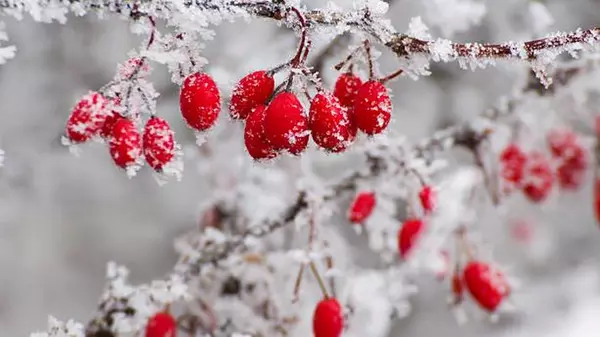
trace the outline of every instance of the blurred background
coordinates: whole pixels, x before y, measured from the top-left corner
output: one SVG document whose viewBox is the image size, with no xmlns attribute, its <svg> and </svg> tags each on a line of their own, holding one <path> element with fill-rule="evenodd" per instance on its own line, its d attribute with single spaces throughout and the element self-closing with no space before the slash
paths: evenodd
<svg viewBox="0 0 600 337">
<path fill-rule="evenodd" d="M 202 200 L 213 193 L 195 159 L 186 159 L 183 181 L 159 186 L 147 169 L 131 180 L 114 166 L 106 148 L 98 144 L 85 145 L 77 158 L 59 143 L 65 122 L 74 103 L 86 91 L 97 89 L 112 79 L 117 64 L 126 60 L 128 52 L 139 46 L 140 39 L 130 33 L 127 23 L 114 19 L 72 18 L 65 24 L 36 24 L 27 17 L 21 21 L 6 19 L 10 39 L 18 48 L 17 58 L 0 67 L 0 146 L 5 152 L 5 165 L 0 171 L 0 330 L 4 336 L 25 336 L 46 326 L 47 314 L 86 321 L 93 313 L 103 286 L 106 262 L 113 260 L 131 268 L 133 283 L 144 282 L 166 273 L 176 260 L 172 240 L 197 224 Z M 533 225 L 533 239 L 525 243 L 511 238 L 513 225 L 498 226 L 493 212 L 481 219 L 497 225 L 484 227 L 486 239 L 492 242 L 498 260 L 510 266 L 511 275 L 518 276 L 521 286 L 514 298 L 520 314 L 503 317 L 495 325 L 482 318 L 460 327 L 446 305 L 447 288 L 426 279 L 420 286 L 422 291 L 413 299 L 413 313 L 395 324 L 392 336 L 545 336 L 597 336 L 600 332 L 600 243 L 600 230 L 592 215 L 589 183 L 577 193 L 558 196 L 543 208 L 529 206 L 522 200 L 514 200 L 507 205 L 515 219 L 527 218 Z M 398 30 L 405 31 L 412 16 L 421 16 L 435 37 L 450 33 L 454 41 L 496 41 L 529 39 L 546 33 L 594 26 L 600 24 L 600 1 L 586 0 L 543 1 L 554 21 L 539 32 L 540 15 L 532 13 L 530 0 L 454 1 L 456 12 L 448 12 L 443 0 L 394 0 L 387 15 Z M 395 106 L 391 133 L 416 140 L 439 128 L 473 117 L 511 91 L 526 69 L 514 64 L 472 72 L 462 70 L 455 64 L 433 65 L 432 75 L 415 81 L 404 77 L 390 84 Z M 207 69 L 225 90 L 248 71 L 277 64 L 292 55 L 297 39 L 287 30 L 263 19 L 250 22 L 226 23 L 216 29 L 216 39 L 208 42 L 204 52 L 210 63 Z M 160 93 L 158 112 L 175 128 L 179 141 L 194 150 L 194 137 L 179 118 L 178 87 L 171 83 L 166 69 L 156 65 L 153 82 Z M 324 80 L 330 87 L 336 77 L 330 67 L 345 56 L 347 47 L 337 48 L 324 64 Z M 460 4 L 479 11 L 477 6 L 486 5 L 477 24 L 461 19 Z M 389 73 L 397 69 L 394 57 L 382 49 L 380 72 Z M 321 166 L 342 165 L 343 159 L 314 154 Z M 306 1 L 309 6 L 322 6 L 321 0 Z M 350 6 L 350 1 L 336 1 L 339 5 Z M 437 26 L 459 27 L 442 31 Z"/>
</svg>

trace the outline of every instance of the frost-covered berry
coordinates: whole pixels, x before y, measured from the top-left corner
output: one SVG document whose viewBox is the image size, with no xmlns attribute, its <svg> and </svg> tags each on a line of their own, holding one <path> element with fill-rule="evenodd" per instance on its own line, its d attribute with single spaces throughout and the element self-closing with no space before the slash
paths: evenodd
<svg viewBox="0 0 600 337">
<path fill-rule="evenodd" d="M 503 273 L 498 269 L 485 262 L 475 260 L 468 262 L 463 271 L 463 281 L 472 298 L 484 309 L 490 312 L 494 312 L 499 306 L 510 291 L 510 287 Z"/>
<path fill-rule="evenodd" d="M 559 185 L 562 189 L 569 190 L 576 190 L 582 185 L 588 165 L 587 152 L 580 146 L 575 146 L 570 149 L 568 156 L 565 152 L 565 155 L 557 169 L 556 173 Z"/>
<path fill-rule="evenodd" d="M 177 325 L 176 321 L 173 316 L 168 313 L 164 312 L 160 312 L 152 316 L 148 321 L 145 331 L 145 337 L 176 337 L 177 329 Z"/>
<path fill-rule="evenodd" d="M 527 165 L 525 171 L 525 175 L 522 189 L 525 196 L 533 202 L 539 203 L 545 200 L 550 193 L 554 182 L 554 173 L 551 167 L 548 159 L 543 153 L 537 152 L 532 152 L 529 156 Z"/>
<path fill-rule="evenodd" d="M 356 137 L 357 130 L 355 125 L 351 121 L 348 114 L 347 109 L 342 106 L 336 97 L 328 93 L 317 93 L 311 101 L 310 111 L 309 126 L 313 140 L 320 147 L 328 151 L 335 152 L 341 152 L 347 149 Z"/>
<path fill-rule="evenodd" d="M 265 71 L 255 71 L 245 76 L 238 82 L 233 91 L 229 105 L 230 114 L 233 119 L 246 119 L 256 106 L 263 105 L 272 94 L 274 90 L 275 84 L 274 78 Z"/>
<path fill-rule="evenodd" d="M 430 214 L 434 209 L 436 205 L 436 197 L 437 199 L 436 193 L 432 186 L 428 185 L 423 185 L 419 193 L 419 198 L 423 209 L 425 214 Z"/>
<path fill-rule="evenodd" d="M 135 165 L 142 152 L 142 143 L 140 134 L 133 121 L 123 118 L 116 122 L 111 133 L 111 137 L 109 141 L 109 150 L 112 158 L 116 165 L 122 168 L 127 168 L 128 166 Z"/>
<path fill-rule="evenodd" d="M 424 222 L 419 219 L 409 219 L 404 221 L 403 225 L 399 229 L 397 238 L 398 242 L 398 249 L 399 253 L 402 258 L 406 259 L 418 240 L 424 229 Z"/>
<path fill-rule="evenodd" d="M 175 146 L 174 133 L 167 121 L 159 117 L 153 116 L 148 121 L 145 126 L 142 138 L 143 152 L 147 163 L 156 171 L 161 171 L 164 166 L 174 158 L 175 154 Z"/>
<path fill-rule="evenodd" d="M 302 104 L 294 94 L 290 92 L 283 92 L 276 95 L 267 107 L 265 111 L 264 124 L 265 138 L 276 151 L 285 150 L 294 155 L 298 155 L 306 149 L 309 140 L 308 121 L 303 109 Z"/>
<path fill-rule="evenodd" d="M 101 137 L 108 141 L 111 136 L 112 132 L 112 131 L 117 121 L 124 118 L 121 114 L 115 111 L 111 111 L 106 117 L 106 119 L 101 128 L 100 133 Z"/>
<path fill-rule="evenodd" d="M 101 94 L 97 92 L 88 92 L 76 105 L 73 109 L 66 123 L 65 135 L 72 143 L 81 143 L 89 140 L 93 137 L 99 134 L 103 126 L 110 111 L 108 110 L 109 100 Z"/>
<path fill-rule="evenodd" d="M 517 144 L 510 144 L 504 148 L 499 157 L 501 173 L 502 178 L 507 182 L 516 186 L 520 185 L 523 178 L 525 167 L 527 160 L 527 156 L 521 149 Z"/>
<path fill-rule="evenodd" d="M 358 224 L 363 223 L 372 213 L 376 205 L 376 198 L 375 193 L 369 192 L 362 192 L 357 194 L 351 205 L 349 209 L 348 217 L 350 222 Z"/>
<path fill-rule="evenodd" d="M 278 154 L 265 139 L 264 132 L 264 120 L 266 108 L 265 106 L 261 104 L 254 109 L 247 118 L 244 130 L 244 142 L 249 155 L 256 160 L 270 159 L 275 158 Z"/>
<path fill-rule="evenodd" d="M 573 147 L 577 147 L 578 140 L 576 134 L 571 130 L 567 128 L 560 129 L 554 129 L 547 133 L 547 142 L 550 150 L 553 156 L 558 157 L 562 157 L 568 154 L 568 153 Z"/>
<path fill-rule="evenodd" d="M 363 84 L 361 79 L 357 76 L 351 72 L 347 72 L 340 75 L 337 80 L 334 87 L 334 96 L 337 97 L 342 105 L 349 108 L 353 106 L 354 100 L 359 89 Z"/>
<path fill-rule="evenodd" d="M 366 134 L 371 135 L 378 134 L 385 130 L 390 121 L 392 109 L 392 103 L 386 87 L 379 81 L 371 80 L 364 83 L 357 92 L 354 102 L 354 119 L 358 129 Z"/>
<path fill-rule="evenodd" d="M 209 74 L 196 72 L 186 77 L 182 86 L 180 93 L 180 107 L 182 115 L 187 124 L 192 128 L 199 131 L 205 131 L 212 127 L 216 122 L 221 108 L 220 95 L 216 84 Z"/>
<path fill-rule="evenodd" d="M 343 310 L 339 302 L 334 298 L 327 298 L 320 301 L 316 306 L 313 317 L 313 329 L 314 337 L 340 337 L 343 331 L 344 323 Z"/>
</svg>

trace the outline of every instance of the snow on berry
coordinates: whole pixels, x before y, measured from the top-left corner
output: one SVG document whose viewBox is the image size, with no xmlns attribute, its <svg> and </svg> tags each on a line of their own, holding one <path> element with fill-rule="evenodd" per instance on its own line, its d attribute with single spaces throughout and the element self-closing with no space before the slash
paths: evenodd
<svg viewBox="0 0 600 337">
<path fill-rule="evenodd" d="M 353 107 L 354 100 L 358 91 L 363 84 L 361 79 L 357 76 L 351 72 L 347 72 L 340 75 L 337 80 L 334 87 L 334 96 L 338 98 L 340 103 L 344 106 L 348 108 Z"/>
<path fill-rule="evenodd" d="M 357 130 L 355 125 L 351 121 L 348 115 L 347 109 L 342 106 L 336 97 L 328 93 L 317 93 L 311 101 L 310 111 L 309 126 L 313 140 L 319 147 L 332 152 L 343 152 L 352 143 L 356 136 Z"/>
<path fill-rule="evenodd" d="M 505 297 L 509 295 L 510 287 L 503 273 L 495 267 L 485 262 L 475 260 L 467 263 L 463 271 L 463 281 L 465 286 L 476 303 L 484 309 L 490 312 L 494 312 L 501 304 Z"/>
<path fill-rule="evenodd" d="M 562 189 L 569 190 L 576 190 L 582 185 L 588 165 L 587 152 L 580 146 L 572 146 L 570 151 L 563 154 L 565 156 L 557 169 L 556 173 L 559 185 Z"/>
<path fill-rule="evenodd" d="M 176 321 L 173 316 L 168 313 L 164 312 L 157 313 L 148 320 L 145 331 L 145 337 L 176 337 L 177 325 Z"/>
<path fill-rule="evenodd" d="M 275 158 L 278 154 L 265 139 L 264 130 L 264 120 L 266 108 L 265 106 L 261 104 L 254 109 L 247 118 L 244 130 L 244 142 L 249 155 L 256 160 L 270 159 Z"/>
<path fill-rule="evenodd" d="M 344 323 L 343 310 L 339 302 L 334 298 L 327 298 L 320 301 L 316 306 L 313 317 L 313 329 L 314 337 L 340 337 L 343 331 Z"/>
<path fill-rule="evenodd" d="M 425 214 L 430 214 L 434 209 L 436 205 L 436 195 L 435 191 L 432 186 L 428 185 L 423 185 L 419 193 L 419 197 L 421 204 L 422 207 Z"/>
<path fill-rule="evenodd" d="M 143 152 L 147 163 L 156 171 L 161 171 L 164 166 L 174 158 L 175 154 L 175 146 L 174 133 L 167 121 L 159 117 L 152 116 L 148 121 L 145 126 L 142 138 Z"/>
<path fill-rule="evenodd" d="M 349 209 L 348 217 L 350 222 L 358 224 L 363 223 L 372 213 L 376 205 L 376 195 L 372 192 L 361 192 L 356 196 L 351 205 Z"/>
<path fill-rule="evenodd" d="M 65 133 L 66 137 L 73 143 L 80 143 L 88 141 L 93 137 L 99 134 L 110 112 L 107 108 L 109 104 L 109 100 L 99 93 L 90 91 L 76 105 L 73 109 L 67 121 Z"/>
<path fill-rule="evenodd" d="M 409 219 L 404 221 L 403 225 L 399 229 L 397 238 L 398 242 L 398 250 L 400 255 L 403 259 L 407 259 L 409 255 L 422 233 L 424 229 L 424 222 L 419 219 Z"/>
<path fill-rule="evenodd" d="M 142 153 L 142 143 L 140 134 L 133 121 L 123 118 L 116 122 L 113 128 L 111 137 L 109 141 L 109 150 L 112 158 L 116 165 L 122 168 L 127 168 L 136 164 Z"/>
<path fill-rule="evenodd" d="M 571 130 L 567 128 L 561 129 L 554 129 L 547 133 L 547 141 L 549 148 L 551 152 L 554 157 L 562 157 L 568 153 L 572 148 L 577 146 L 577 137 L 575 133 Z"/>
<path fill-rule="evenodd" d="M 270 143 L 274 150 L 287 150 L 290 154 L 298 155 L 306 149 L 309 140 L 308 123 L 307 117 L 304 113 L 302 105 L 296 96 L 290 92 L 283 92 L 276 95 L 267 107 L 265 111 L 264 123 L 265 139 Z"/>
<path fill-rule="evenodd" d="M 246 119 L 255 107 L 264 104 L 274 91 L 275 83 L 274 79 L 265 71 L 255 71 L 245 76 L 238 82 L 233 91 L 229 105 L 230 114 L 233 119 Z"/>
<path fill-rule="evenodd" d="M 100 131 L 100 134 L 103 139 L 108 140 L 111 136 L 112 131 L 117 121 L 123 118 L 124 118 L 120 113 L 115 111 L 112 111 L 108 113 Z"/>
<path fill-rule="evenodd" d="M 520 186 L 523 178 L 525 167 L 527 160 L 527 156 L 521 149 L 517 144 L 509 144 L 500 154 L 499 158 L 501 169 L 501 177 L 507 182 L 512 185 L 516 186 Z"/>
<path fill-rule="evenodd" d="M 354 103 L 354 120 L 359 130 L 369 135 L 378 134 L 385 130 L 390 121 L 392 109 L 392 103 L 386 87 L 380 81 L 370 80 L 363 84 L 357 92 Z"/>
<path fill-rule="evenodd" d="M 544 201 L 550 193 L 554 182 L 554 173 L 550 165 L 548 158 L 541 152 L 533 151 L 535 152 L 530 153 L 528 163 L 525 169 L 525 174 L 523 184 L 523 192 L 527 198 L 528 198 L 533 202 L 538 203 Z"/>
<path fill-rule="evenodd" d="M 209 74 L 196 72 L 186 77 L 182 86 L 180 93 L 180 107 L 183 118 L 190 127 L 198 131 L 205 131 L 212 127 L 216 123 L 221 107 L 220 94 L 216 84 Z"/>
</svg>

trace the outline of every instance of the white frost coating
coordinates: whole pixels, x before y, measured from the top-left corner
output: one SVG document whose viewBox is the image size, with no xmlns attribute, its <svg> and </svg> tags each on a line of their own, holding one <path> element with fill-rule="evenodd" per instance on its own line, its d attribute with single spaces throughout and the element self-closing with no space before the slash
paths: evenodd
<svg viewBox="0 0 600 337">
<path fill-rule="evenodd" d="M 486 13 L 486 6 L 482 1 L 472 0 L 423 0 L 421 2 L 425 8 L 425 16 L 428 23 L 438 28 L 443 36 L 447 37 L 451 37 L 457 33 L 463 32 L 480 23 Z"/>
<path fill-rule="evenodd" d="M 457 56 L 453 48 L 451 40 L 443 39 L 440 38 L 435 41 L 431 43 L 429 47 L 432 59 L 436 62 L 441 62 L 439 61 L 447 62 L 451 61 Z"/>
<path fill-rule="evenodd" d="M 409 24 L 409 28 L 407 32 L 408 35 L 419 39 L 428 40 L 432 38 L 428 28 L 423 22 L 421 16 L 411 18 Z"/>
<path fill-rule="evenodd" d="M 47 330 L 44 332 L 38 332 L 30 334 L 30 337 L 85 337 L 85 332 L 84 325 L 80 323 L 70 320 L 66 322 L 61 321 L 52 316 L 49 316 Z"/>
</svg>

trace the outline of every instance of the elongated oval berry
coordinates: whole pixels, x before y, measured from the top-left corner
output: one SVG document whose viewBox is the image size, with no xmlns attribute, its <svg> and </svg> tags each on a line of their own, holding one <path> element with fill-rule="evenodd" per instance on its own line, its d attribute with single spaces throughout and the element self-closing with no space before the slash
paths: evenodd
<svg viewBox="0 0 600 337">
<path fill-rule="evenodd" d="M 73 143 L 81 143 L 86 141 L 99 134 L 105 121 L 110 111 L 107 109 L 109 102 L 103 95 L 97 92 L 89 92 L 79 101 L 73 109 L 67 121 L 65 133 L 66 137 Z"/>
<path fill-rule="evenodd" d="M 310 111 L 309 126 L 311 133 L 313 139 L 318 146 L 326 150 L 337 153 L 346 150 L 355 138 L 357 130 L 355 125 L 351 122 L 346 109 L 341 105 L 336 97 L 328 93 L 317 93 L 311 101 Z"/>
<path fill-rule="evenodd" d="M 534 152 L 529 155 L 528 163 L 526 170 L 525 179 L 523 185 L 523 192 L 527 198 L 528 198 L 533 202 L 538 203 L 544 201 L 550 193 L 554 182 L 554 173 L 551 168 L 548 158 L 539 152 Z"/>
<path fill-rule="evenodd" d="M 505 297 L 509 295 L 510 287 L 502 272 L 498 269 L 484 262 L 478 261 L 470 261 L 465 267 L 463 271 L 463 281 L 465 286 L 475 301 L 484 309 L 490 312 L 494 312 L 502 302 Z"/>
<path fill-rule="evenodd" d="M 150 318 L 146 326 L 145 333 L 145 337 L 176 337 L 177 329 L 177 324 L 175 319 L 169 314 L 165 312 L 159 312 Z"/>
<path fill-rule="evenodd" d="M 148 121 L 145 126 L 142 138 L 143 152 L 147 163 L 156 171 L 161 171 L 164 166 L 174 158 L 175 154 L 175 146 L 174 133 L 167 121 L 159 117 L 153 116 Z"/>
<path fill-rule="evenodd" d="M 361 192 L 356 196 L 351 205 L 349 209 L 348 217 L 350 222 L 358 224 L 363 222 L 370 216 L 374 209 L 376 205 L 376 197 L 374 193 L 370 192 Z"/>
<path fill-rule="evenodd" d="M 364 83 L 357 92 L 354 103 L 354 119 L 358 129 L 368 135 L 378 134 L 385 130 L 389 123 L 391 118 L 392 105 L 391 100 L 386 87 L 379 81 L 371 80 Z"/>
<path fill-rule="evenodd" d="M 204 131 L 210 128 L 216 123 L 221 107 L 220 94 L 216 84 L 209 74 L 196 72 L 186 77 L 180 92 L 180 107 L 182 115 L 187 124 L 192 128 L 199 131 Z"/>
<path fill-rule="evenodd" d="M 233 91 L 229 105 L 230 114 L 233 119 L 246 119 L 253 109 L 259 105 L 263 105 L 272 94 L 274 90 L 275 84 L 273 77 L 269 75 L 266 71 L 262 70 L 253 72 L 245 76 L 238 82 Z"/>
<path fill-rule="evenodd" d="M 362 80 L 351 72 L 347 72 L 340 75 L 337 80 L 334 87 L 334 96 L 338 98 L 341 104 L 346 107 L 352 107 L 357 93 L 359 89 L 362 85 Z"/>
<path fill-rule="evenodd" d="M 340 337 L 343 331 L 344 323 L 343 311 L 339 302 L 334 298 L 327 298 L 320 301 L 316 306 L 313 318 L 313 329 L 314 337 Z"/>
<path fill-rule="evenodd" d="M 436 205 L 436 193 L 432 186 L 428 185 L 423 185 L 419 193 L 419 197 L 421 204 L 425 214 L 430 214 L 434 209 Z"/>
<path fill-rule="evenodd" d="M 518 186 L 520 185 L 524 175 L 525 165 L 527 161 L 527 157 L 526 155 L 517 144 L 509 144 L 500 154 L 501 175 L 504 180 L 509 183 Z"/>
<path fill-rule="evenodd" d="M 424 222 L 419 219 L 409 219 L 405 220 L 402 226 L 398 232 L 398 249 L 401 257 L 406 259 L 423 231 L 424 227 Z"/>
<path fill-rule="evenodd" d="M 264 120 L 266 108 L 262 103 L 254 109 L 247 118 L 244 130 L 244 140 L 246 148 L 251 157 L 257 160 L 270 159 L 275 158 L 278 154 L 265 139 L 264 130 Z"/>
<path fill-rule="evenodd" d="M 294 155 L 298 155 L 306 149 L 309 140 L 308 121 L 301 104 L 297 97 L 292 92 L 283 92 L 276 95 L 265 110 L 264 124 L 265 138 L 276 151 L 285 150 Z"/>
<path fill-rule="evenodd" d="M 116 165 L 122 168 L 127 168 L 127 167 L 135 164 L 142 153 L 142 147 L 141 136 L 134 123 L 128 119 L 124 118 L 117 121 L 114 125 L 109 143 L 109 150 L 112 158 Z"/>
</svg>

